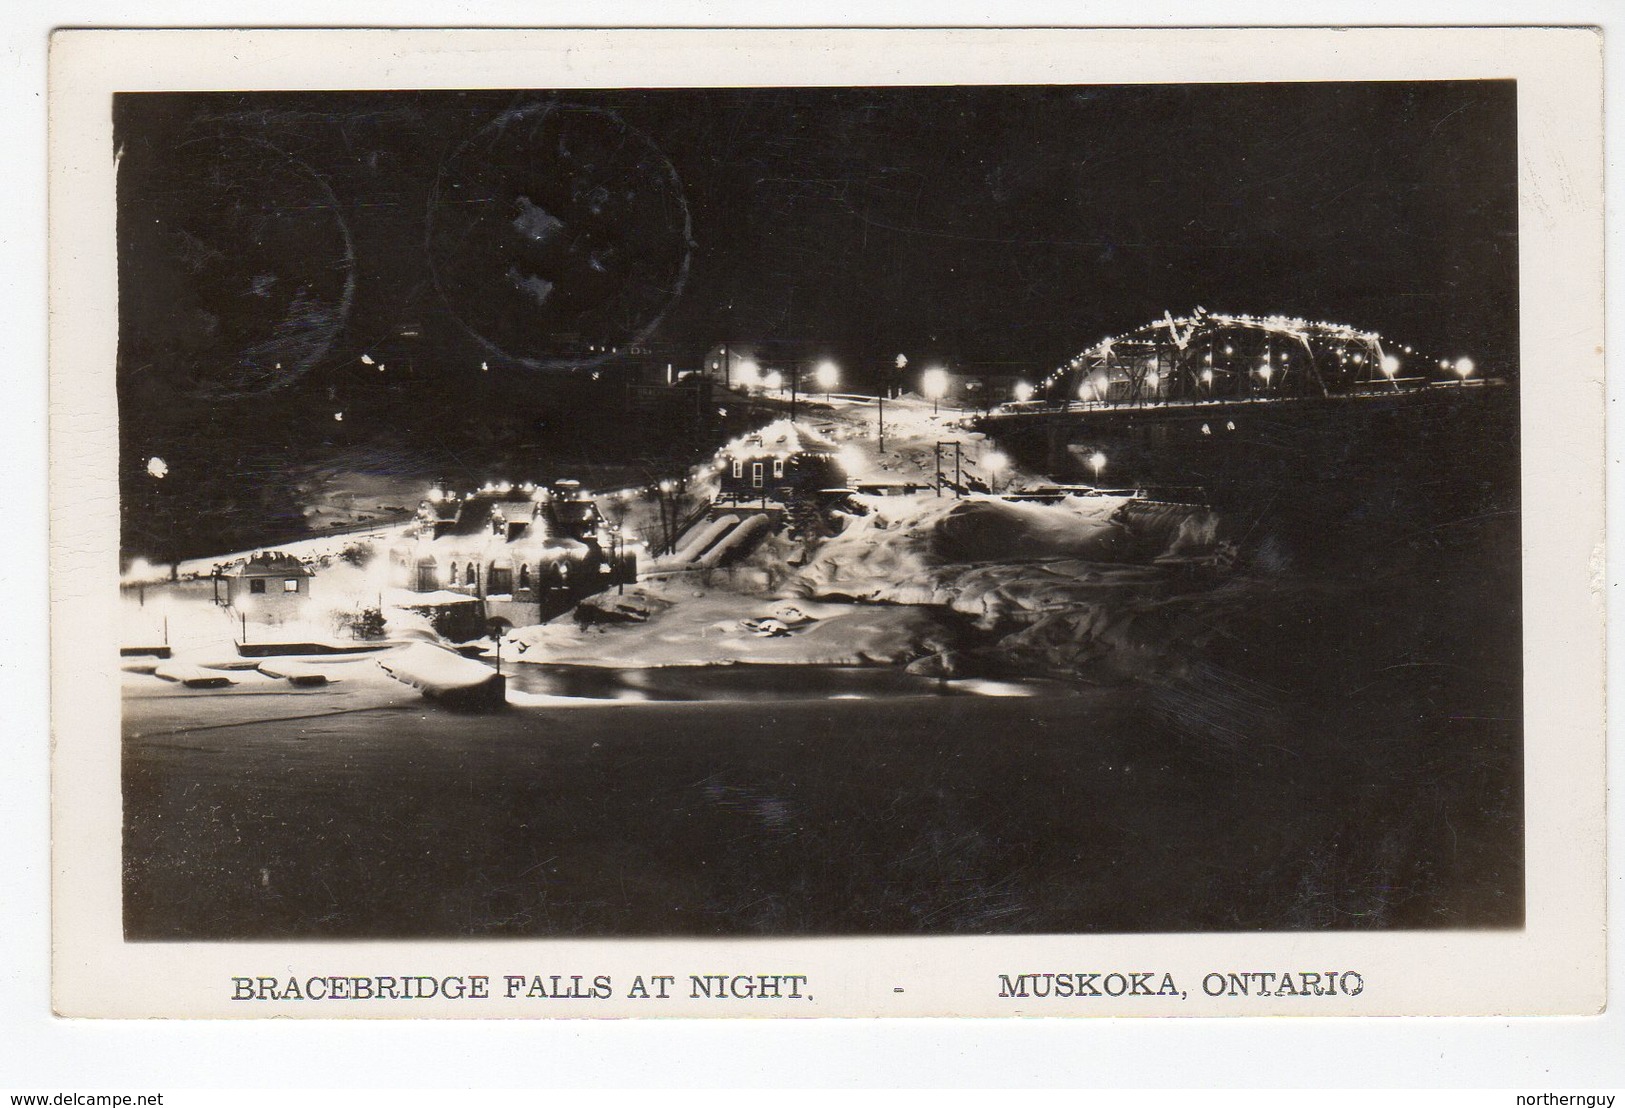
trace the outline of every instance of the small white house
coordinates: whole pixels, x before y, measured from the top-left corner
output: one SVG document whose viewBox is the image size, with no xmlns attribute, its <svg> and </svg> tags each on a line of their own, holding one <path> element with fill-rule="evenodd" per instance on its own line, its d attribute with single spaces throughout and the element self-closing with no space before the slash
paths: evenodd
<svg viewBox="0 0 1625 1108">
<path fill-rule="evenodd" d="M 246 561 L 225 573 L 227 605 L 251 620 L 268 623 L 277 623 L 301 617 L 311 595 L 312 572 L 295 556 L 273 551 L 256 553 Z"/>
</svg>

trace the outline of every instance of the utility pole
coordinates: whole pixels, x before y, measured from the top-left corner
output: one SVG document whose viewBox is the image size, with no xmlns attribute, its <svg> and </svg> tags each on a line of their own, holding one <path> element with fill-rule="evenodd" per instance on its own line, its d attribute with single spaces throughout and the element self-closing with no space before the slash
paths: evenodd
<svg viewBox="0 0 1625 1108">
<path fill-rule="evenodd" d="M 885 451 L 884 408 L 884 395 L 877 397 L 877 427 L 878 451 L 882 456 Z"/>
</svg>

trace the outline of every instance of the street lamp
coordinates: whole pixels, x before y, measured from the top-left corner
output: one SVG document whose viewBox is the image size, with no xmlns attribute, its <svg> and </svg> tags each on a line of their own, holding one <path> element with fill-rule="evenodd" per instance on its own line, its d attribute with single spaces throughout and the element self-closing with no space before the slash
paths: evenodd
<svg viewBox="0 0 1625 1108">
<path fill-rule="evenodd" d="M 152 515 L 157 516 L 161 493 L 160 494 L 161 483 L 169 472 L 168 464 L 159 455 L 150 457 L 145 471 L 156 482 L 152 487 Z M 170 572 L 171 580 L 178 580 L 178 558 L 175 553 L 174 545 L 173 530 L 167 526 L 163 529 L 169 538 L 171 567 Z"/>
<path fill-rule="evenodd" d="M 1391 379 L 1395 377 L 1400 367 L 1400 362 L 1398 358 L 1391 354 L 1387 354 L 1382 357 L 1380 365 L 1382 371 L 1384 375 Z"/>
<path fill-rule="evenodd" d="M 1033 385 L 1025 381 L 1018 381 L 1014 387 L 1013 392 L 1014 399 L 1019 403 L 1025 403 L 1031 400 L 1034 395 L 1035 390 Z"/>
<path fill-rule="evenodd" d="M 1468 357 L 1463 356 L 1454 363 L 1454 370 L 1461 379 L 1461 383 L 1464 387 L 1466 379 L 1474 372 L 1475 367 L 1472 360 Z"/>
<path fill-rule="evenodd" d="M 814 376 L 817 383 L 826 393 L 826 404 L 829 400 L 829 395 L 835 387 L 839 385 L 840 376 L 838 367 L 831 361 L 826 360 L 816 367 Z"/>
<path fill-rule="evenodd" d="M 997 450 L 993 450 L 983 457 L 983 463 L 989 472 L 991 490 L 997 492 L 1000 475 L 1008 468 L 1010 460 L 1007 455 Z"/>
<path fill-rule="evenodd" d="M 948 373 L 942 368 L 934 367 L 925 370 L 922 376 L 922 390 L 925 396 L 933 401 L 933 413 L 937 414 L 939 401 L 948 393 Z"/>
<path fill-rule="evenodd" d="M 1089 457 L 1089 464 L 1094 474 L 1095 480 L 1098 486 L 1103 470 L 1107 463 L 1107 459 L 1104 453 L 1097 450 Z"/>
</svg>

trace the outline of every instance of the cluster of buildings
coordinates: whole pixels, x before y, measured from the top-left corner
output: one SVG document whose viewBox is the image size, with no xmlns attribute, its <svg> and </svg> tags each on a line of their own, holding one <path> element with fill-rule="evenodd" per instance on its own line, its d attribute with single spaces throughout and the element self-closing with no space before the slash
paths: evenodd
<svg viewBox="0 0 1625 1108">
<path fill-rule="evenodd" d="M 557 481 L 550 487 L 498 485 L 464 496 L 434 490 L 420 505 L 416 518 L 389 553 L 393 584 L 420 595 L 421 602 L 412 606 L 432 610 L 441 633 L 457 638 L 539 623 L 572 608 L 583 596 L 637 581 L 637 544 L 625 540 L 617 526 L 604 519 L 593 498 L 574 481 Z"/>
</svg>

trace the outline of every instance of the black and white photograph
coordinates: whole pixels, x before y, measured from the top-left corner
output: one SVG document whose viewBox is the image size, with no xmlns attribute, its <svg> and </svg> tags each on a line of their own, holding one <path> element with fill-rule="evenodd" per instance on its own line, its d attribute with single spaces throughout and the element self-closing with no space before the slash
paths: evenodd
<svg viewBox="0 0 1625 1108">
<path fill-rule="evenodd" d="M 1524 917 L 1516 84 L 1515 80 L 1138 85 L 124 93 L 112 102 L 117 211 L 123 933 L 131 941 L 370 938 L 957 935 L 1518 928 Z"/>
<path fill-rule="evenodd" d="M 1596 41 L 1579 30 L 1143 30 L 68 31 L 53 44 L 51 449 L 53 1005 L 69 1017 L 261 1018 L 1587 1015 L 1603 1004 L 1601 205 Z"/>
</svg>

